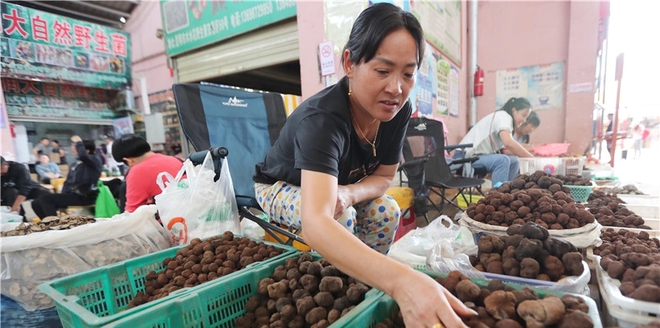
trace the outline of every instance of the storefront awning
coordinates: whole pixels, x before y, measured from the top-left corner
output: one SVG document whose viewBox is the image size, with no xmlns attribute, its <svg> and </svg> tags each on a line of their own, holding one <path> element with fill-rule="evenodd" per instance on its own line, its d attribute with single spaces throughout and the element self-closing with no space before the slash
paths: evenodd
<svg viewBox="0 0 660 328">
<path fill-rule="evenodd" d="M 52 123 L 63 123 L 72 124 L 95 125 L 113 125 L 113 119 L 95 119 L 73 118 L 59 118 L 45 117 L 23 116 L 9 116 L 9 121 L 24 122 L 29 122 Z"/>
</svg>

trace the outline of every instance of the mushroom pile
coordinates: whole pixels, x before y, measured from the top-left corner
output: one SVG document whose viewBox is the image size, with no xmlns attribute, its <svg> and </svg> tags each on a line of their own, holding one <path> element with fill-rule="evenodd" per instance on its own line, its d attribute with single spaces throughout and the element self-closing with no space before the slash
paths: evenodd
<svg viewBox="0 0 660 328">
<path fill-rule="evenodd" d="M 458 271 L 453 271 L 445 278 L 436 278 L 437 281 L 466 305 L 477 312 L 479 316 L 462 319 L 467 326 L 475 328 L 486 328 L 490 327 L 499 328 L 546 327 L 569 328 L 589 328 L 594 327 L 594 322 L 588 314 L 589 307 L 582 298 L 568 294 L 561 297 L 550 295 L 541 298 L 534 290 L 527 287 L 517 290 L 496 279 L 490 281 L 487 288 L 482 288 Z M 384 328 L 405 327 L 400 313 L 394 318 L 388 318 L 377 324 L 375 328 Z"/>
<path fill-rule="evenodd" d="M 12 230 L 0 233 L 0 237 L 21 236 L 37 232 L 56 230 L 64 230 L 87 224 L 96 222 L 95 218 L 87 215 L 83 216 L 70 216 L 49 216 L 37 223 L 28 224 L 24 223 L 20 223 L 17 227 Z"/>
</svg>

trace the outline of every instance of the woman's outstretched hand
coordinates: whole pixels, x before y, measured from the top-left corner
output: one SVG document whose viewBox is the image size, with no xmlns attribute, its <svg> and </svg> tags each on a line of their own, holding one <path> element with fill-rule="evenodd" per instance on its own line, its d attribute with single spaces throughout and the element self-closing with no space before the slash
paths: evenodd
<svg viewBox="0 0 660 328">
<path fill-rule="evenodd" d="M 440 284 L 422 272 L 412 271 L 404 277 L 397 277 L 401 282 L 393 292 L 391 296 L 395 299 L 400 308 L 406 327 L 414 327 L 437 328 L 439 323 L 445 327 L 468 328 L 463 322 L 460 317 L 470 317 L 478 315 L 475 311 L 467 307 L 458 299 L 452 295 Z"/>
</svg>

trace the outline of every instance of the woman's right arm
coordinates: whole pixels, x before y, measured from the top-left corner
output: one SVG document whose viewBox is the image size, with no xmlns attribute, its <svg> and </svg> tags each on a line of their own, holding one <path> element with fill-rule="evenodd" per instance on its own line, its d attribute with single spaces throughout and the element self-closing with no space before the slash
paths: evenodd
<svg viewBox="0 0 660 328">
<path fill-rule="evenodd" d="M 351 276 L 392 296 L 400 306 L 407 327 L 431 327 L 440 321 L 447 327 L 466 327 L 456 313 L 466 317 L 476 315 L 430 277 L 371 249 L 342 226 L 333 218 L 335 209 L 338 186 L 336 177 L 324 173 L 302 170 L 301 187 L 301 218 L 306 243 L 339 269 Z"/>
<path fill-rule="evenodd" d="M 508 152 L 519 157 L 523 158 L 534 157 L 533 155 L 520 144 L 516 141 L 513 138 L 510 131 L 506 130 L 499 130 L 499 136 Z"/>
</svg>

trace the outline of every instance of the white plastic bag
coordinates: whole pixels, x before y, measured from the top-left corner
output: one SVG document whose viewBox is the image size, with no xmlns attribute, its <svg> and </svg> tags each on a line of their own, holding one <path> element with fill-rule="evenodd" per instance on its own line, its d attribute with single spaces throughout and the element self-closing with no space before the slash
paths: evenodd
<svg viewBox="0 0 660 328">
<path fill-rule="evenodd" d="M 22 216 L 17 213 L 19 212 L 12 212 L 10 208 L 4 206 L 0 208 L 0 221 L 2 224 L 6 223 L 19 222 L 23 222 L 22 220 Z"/>
<path fill-rule="evenodd" d="M 232 182 L 226 158 L 222 162 L 220 177 L 217 181 L 213 181 L 215 176 L 213 159 L 209 152 L 201 165 L 194 166 L 190 160 L 186 160 L 175 178 L 166 172 L 159 174 L 157 182 L 163 192 L 155 197 L 156 204 L 163 225 L 169 232 L 171 246 L 187 244 L 192 238 L 205 238 L 220 234 L 226 231 L 240 232 L 238 211 Z M 163 182 L 164 177 L 167 181 Z"/>
<path fill-rule="evenodd" d="M 502 274 L 496 274 L 484 272 L 483 275 L 488 279 L 499 279 L 506 283 L 514 283 L 520 285 L 526 286 L 559 292 L 567 293 L 571 293 L 590 296 L 590 290 L 588 285 L 591 278 L 591 274 L 588 265 L 585 261 L 582 261 L 584 270 L 580 276 L 568 276 L 559 280 L 556 282 L 525 278 L 513 276 L 509 276 Z"/>
<path fill-rule="evenodd" d="M 2 237 L 2 251 L 0 259 L 0 289 L 3 295 L 11 298 L 28 311 L 50 308 L 54 306 L 53 300 L 37 289 L 38 285 L 48 281 L 159 251 L 170 247 L 165 232 L 155 219 L 156 205 L 142 206 L 132 213 L 126 213 L 92 223 L 65 230 L 44 231 L 22 236 Z"/>
<path fill-rule="evenodd" d="M 418 269 L 430 269 L 442 272 L 448 272 L 452 270 L 469 270 L 471 266 L 468 256 L 464 254 L 476 254 L 477 248 L 469 231 L 455 224 L 446 216 L 442 215 L 423 228 L 418 228 L 411 231 L 392 245 L 388 254 L 392 258 Z"/>
<path fill-rule="evenodd" d="M 599 246 L 603 243 L 600 237 L 602 226 L 596 221 L 594 221 L 581 227 L 573 229 L 566 229 L 560 230 L 548 229 L 549 236 L 569 242 L 578 248 L 586 248 L 590 246 Z M 476 221 L 469 217 L 466 212 L 463 212 L 459 221 L 459 224 L 467 228 L 475 235 L 477 239 L 482 235 L 489 234 L 497 236 L 506 236 L 507 227 L 497 226 Z"/>
</svg>

